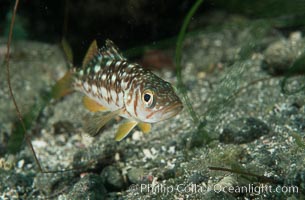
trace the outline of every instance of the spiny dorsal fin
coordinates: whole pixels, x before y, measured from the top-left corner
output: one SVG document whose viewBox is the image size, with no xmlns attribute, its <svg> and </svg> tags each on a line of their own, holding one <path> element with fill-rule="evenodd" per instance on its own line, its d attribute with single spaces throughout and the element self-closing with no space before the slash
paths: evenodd
<svg viewBox="0 0 305 200">
<path fill-rule="evenodd" d="M 96 40 L 94 40 L 91 44 L 83 60 L 82 67 L 85 68 L 88 64 L 94 57 L 95 56 L 97 55 L 99 51 Z"/>
<path fill-rule="evenodd" d="M 122 54 L 119 49 L 111 40 L 107 39 L 105 43 L 105 48 L 103 48 L 101 53 L 103 53 L 101 54 L 105 53 L 107 58 L 108 55 L 110 59 L 111 58 L 115 60 L 126 60 L 126 59 Z"/>
<path fill-rule="evenodd" d="M 115 140 L 118 141 L 120 141 L 126 137 L 130 132 L 138 123 L 139 122 L 133 121 L 128 121 L 120 125 L 117 132 L 115 136 Z"/>
<path fill-rule="evenodd" d="M 120 52 L 117 46 L 110 40 L 106 40 L 105 46 L 104 46 L 100 49 L 98 49 L 97 42 L 94 40 L 90 46 L 83 61 L 82 66 L 82 70 L 90 68 L 94 67 L 98 65 L 102 67 L 106 65 L 107 65 L 108 61 L 125 61 L 127 60 Z M 90 69 L 88 73 L 87 70 L 86 71 L 87 74 L 91 71 Z"/>
</svg>

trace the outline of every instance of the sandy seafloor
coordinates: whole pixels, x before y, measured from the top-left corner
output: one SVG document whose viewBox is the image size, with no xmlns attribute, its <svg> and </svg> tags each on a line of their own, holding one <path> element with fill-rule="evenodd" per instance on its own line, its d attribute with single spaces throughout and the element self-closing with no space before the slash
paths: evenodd
<svg viewBox="0 0 305 200">
<path fill-rule="evenodd" d="M 14 93 L 22 113 L 33 113 L 36 118 L 31 124 L 30 132 L 32 142 L 43 169 L 48 170 L 57 170 L 75 168 L 75 171 L 44 174 L 39 172 L 25 141 L 15 155 L 10 153 L 8 148 L 16 115 L 6 84 L 5 72 L 0 74 L 0 154 L 0 199 L 186 199 L 305 199 L 305 90 L 290 95 L 282 93 L 280 84 L 288 68 L 304 49 L 305 41 L 301 33 L 296 31 L 284 36 L 271 28 L 262 27 L 253 22 L 239 18 L 238 25 L 234 25 L 234 20 L 215 30 L 200 32 L 187 38 L 183 50 L 183 80 L 187 89 L 187 94 L 202 123 L 200 128 L 193 121 L 186 106 L 182 112 L 173 118 L 153 125 L 151 133 L 144 135 L 137 129 L 126 139 L 121 142 L 114 142 L 114 134 L 122 120 L 117 119 L 107 125 L 101 135 L 93 138 L 85 134 L 82 126 L 83 118 L 89 113 L 82 105 L 82 94 L 74 93 L 58 101 L 52 101 L 45 105 L 43 100 L 57 79 L 65 73 L 66 63 L 62 52 L 58 46 L 31 41 L 21 41 L 13 43 L 11 62 L 11 79 Z M 288 79 L 286 88 L 293 90 L 304 87 L 304 75 L 295 74 Z M 167 68 L 155 72 L 160 76 L 175 85 L 176 81 L 175 71 Z M 5 55 L 5 40 L 1 39 L 0 54 Z M 232 170 L 212 170 L 208 167 L 218 167 Z"/>
</svg>

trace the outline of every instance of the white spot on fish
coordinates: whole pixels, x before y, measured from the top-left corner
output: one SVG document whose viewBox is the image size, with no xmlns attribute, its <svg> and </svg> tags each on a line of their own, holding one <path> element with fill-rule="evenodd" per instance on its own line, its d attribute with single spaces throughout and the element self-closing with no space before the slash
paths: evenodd
<svg viewBox="0 0 305 200">
<path fill-rule="evenodd" d="M 101 78 L 103 82 L 104 81 L 106 80 L 106 74 L 103 74 Z"/>
<path fill-rule="evenodd" d="M 116 80 L 116 75 L 114 73 L 111 78 L 111 80 L 114 84 Z"/>
<path fill-rule="evenodd" d="M 96 85 L 92 85 L 92 92 L 95 94 L 97 94 L 97 86 Z"/>
<path fill-rule="evenodd" d="M 86 71 L 88 75 L 90 72 L 90 68 L 89 69 L 88 67 Z"/>
<path fill-rule="evenodd" d="M 123 81 L 122 83 L 121 81 L 121 87 L 124 91 L 125 90 L 127 86 L 127 82 Z"/>
<path fill-rule="evenodd" d="M 121 65 L 121 63 L 123 62 L 119 61 L 117 62 L 116 62 L 115 66 L 117 67 Z"/>
<path fill-rule="evenodd" d="M 112 100 L 115 101 L 117 96 L 116 92 L 112 90 L 111 89 L 110 93 Z"/>
<path fill-rule="evenodd" d="M 127 100 L 130 101 L 131 99 L 131 95 L 129 93 Z"/>
<path fill-rule="evenodd" d="M 117 102 L 120 108 L 121 107 L 123 106 L 123 100 L 122 102 L 123 96 L 123 92 L 120 92 L 116 95 L 118 95 L 118 102 Z"/>
<path fill-rule="evenodd" d="M 101 68 L 99 64 L 98 64 L 96 65 L 95 65 L 94 69 L 95 73 L 99 72 Z"/>
<path fill-rule="evenodd" d="M 105 88 L 104 87 L 100 87 L 99 90 L 100 94 L 104 97 L 106 96 L 107 92 Z"/>
<path fill-rule="evenodd" d="M 85 82 L 84 81 L 83 86 L 85 90 L 85 91 L 89 91 L 89 86 L 87 82 Z"/>
<path fill-rule="evenodd" d="M 129 63 L 128 68 L 132 69 L 131 68 L 135 67 L 135 65 L 134 64 L 130 64 Z"/>
<path fill-rule="evenodd" d="M 84 73 L 83 70 L 80 70 L 79 73 L 80 76 L 83 76 Z"/>
<path fill-rule="evenodd" d="M 112 61 L 110 59 L 108 62 L 107 60 L 106 66 L 110 66 L 112 63 Z"/>
</svg>

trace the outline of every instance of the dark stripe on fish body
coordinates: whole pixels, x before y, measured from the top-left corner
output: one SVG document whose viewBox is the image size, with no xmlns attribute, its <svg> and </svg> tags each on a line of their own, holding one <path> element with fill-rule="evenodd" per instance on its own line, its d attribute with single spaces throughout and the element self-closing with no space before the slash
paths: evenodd
<svg viewBox="0 0 305 200">
<path fill-rule="evenodd" d="M 138 92 L 136 92 L 136 94 L 134 102 L 134 112 L 136 116 L 138 116 L 137 111 L 137 104 L 138 100 L 137 102 L 138 98 Z"/>
</svg>

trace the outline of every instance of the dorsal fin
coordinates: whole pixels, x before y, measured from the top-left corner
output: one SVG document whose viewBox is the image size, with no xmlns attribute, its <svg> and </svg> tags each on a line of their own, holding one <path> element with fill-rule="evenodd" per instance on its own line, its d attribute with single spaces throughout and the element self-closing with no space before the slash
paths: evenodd
<svg viewBox="0 0 305 200">
<path fill-rule="evenodd" d="M 94 40 L 91 44 L 83 60 L 82 66 L 84 69 L 86 65 L 87 66 L 88 64 L 94 57 L 95 56 L 97 55 L 99 51 L 96 40 Z"/>
<path fill-rule="evenodd" d="M 125 61 L 127 60 L 120 52 L 118 48 L 111 40 L 107 39 L 105 44 L 106 45 L 99 49 L 98 48 L 96 40 L 93 41 L 90 46 L 84 58 L 82 65 L 82 69 L 85 69 L 93 67 L 97 65 L 97 64 L 101 66 L 102 67 L 106 65 L 108 61 L 113 61 L 111 60 L 118 61 Z"/>
<path fill-rule="evenodd" d="M 105 43 L 105 47 L 107 48 L 104 49 L 105 53 L 109 54 L 109 58 L 110 57 L 116 60 L 126 60 L 126 59 L 121 53 L 119 49 L 111 40 L 107 39 Z"/>
</svg>

